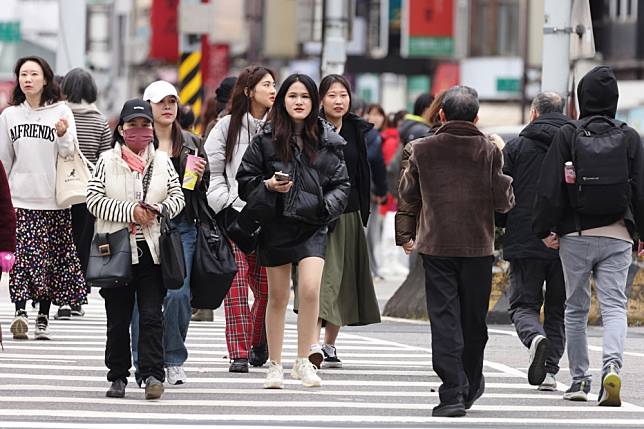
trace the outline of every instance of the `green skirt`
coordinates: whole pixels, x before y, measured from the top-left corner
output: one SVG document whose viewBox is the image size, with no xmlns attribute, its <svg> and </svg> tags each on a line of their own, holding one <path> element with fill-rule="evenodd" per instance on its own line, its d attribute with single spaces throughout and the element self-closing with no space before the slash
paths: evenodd
<svg viewBox="0 0 644 429">
<path fill-rule="evenodd" d="M 328 235 L 320 293 L 320 319 L 338 326 L 350 325 L 355 326 L 377 323 L 381 321 L 380 314 L 369 263 L 366 238 L 359 211 L 341 214 L 334 230 Z"/>
</svg>

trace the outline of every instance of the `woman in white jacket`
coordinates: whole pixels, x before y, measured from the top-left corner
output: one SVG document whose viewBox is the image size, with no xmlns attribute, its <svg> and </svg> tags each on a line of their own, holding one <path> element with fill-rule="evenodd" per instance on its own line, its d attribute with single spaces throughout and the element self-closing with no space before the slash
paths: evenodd
<svg viewBox="0 0 644 429">
<path fill-rule="evenodd" d="M 235 177 L 243 156 L 253 137 L 261 130 L 268 112 L 274 101 L 276 93 L 274 72 L 266 67 L 258 66 L 250 66 L 241 71 L 232 92 L 230 103 L 230 114 L 220 119 L 208 136 L 205 144 L 210 170 L 210 182 L 207 196 L 210 207 L 217 213 L 227 210 L 226 218 L 234 217 L 246 204 L 238 196 L 238 187 Z M 264 322 L 268 290 L 266 271 L 257 262 L 255 252 L 247 255 L 233 242 L 231 242 L 238 270 L 231 287 L 224 301 L 228 355 L 231 363 L 228 371 L 247 373 L 249 368 L 249 363 L 254 366 L 261 366 L 268 360 Z M 254 296 L 254 303 L 251 311 L 248 305 L 248 292 L 249 286 Z"/>
<path fill-rule="evenodd" d="M 136 295 L 136 300 L 140 316 L 139 321 L 138 359 L 140 375 L 145 382 L 145 399 L 159 399 L 164 391 L 163 382 L 165 378 L 163 340 L 163 318 L 162 307 L 166 292 L 162 279 L 159 256 L 160 224 L 153 208 L 158 212 L 165 212 L 171 219 L 183 209 L 185 202 L 176 171 L 167 153 L 155 148 L 153 129 L 153 117 L 150 104 L 140 99 L 133 99 L 126 102 L 122 109 L 118 125 L 114 133 L 114 148 L 101 155 L 88 185 L 87 208 L 96 218 L 95 233 L 110 233 L 129 228 L 132 252 L 133 278 L 127 286 L 101 289 L 100 294 L 104 298 L 107 318 L 107 337 L 105 361 L 109 370 L 107 378 L 112 384 L 105 396 L 117 398 L 124 397 L 131 364 L 130 324 Z"/>
<path fill-rule="evenodd" d="M 81 304 L 86 298 L 85 282 L 72 238 L 70 208 L 57 205 L 55 193 L 57 155 L 68 156 L 73 153 L 76 142 L 76 132 L 73 114 L 64 102 L 60 101 L 60 91 L 53 78 L 51 67 L 42 58 L 33 56 L 19 59 L 14 70 L 17 81 L 10 106 L 5 109 L 0 116 L 0 158 L 8 175 L 12 197 L 17 217 L 17 234 L 16 262 L 11 275 L 9 285 L 11 300 L 15 305 L 15 317 L 10 327 L 14 339 L 27 339 L 28 326 L 26 300 L 39 301 L 39 311 L 36 319 L 35 340 L 50 340 L 48 322 L 50 305 Z"/>
</svg>

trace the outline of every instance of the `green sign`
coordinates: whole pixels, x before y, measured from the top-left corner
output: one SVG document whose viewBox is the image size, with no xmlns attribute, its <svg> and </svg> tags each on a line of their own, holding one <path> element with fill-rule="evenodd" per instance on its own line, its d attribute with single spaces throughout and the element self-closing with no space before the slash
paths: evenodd
<svg viewBox="0 0 644 429">
<path fill-rule="evenodd" d="M 497 78 L 496 83 L 496 88 L 498 92 L 505 92 L 516 93 L 520 92 L 520 78 Z"/>
<path fill-rule="evenodd" d="M 18 21 L 4 21 L 0 23 L 0 42 L 19 42 L 23 39 L 21 37 L 20 22 Z"/>
<path fill-rule="evenodd" d="M 449 57 L 453 56 L 454 50 L 454 40 L 450 37 L 437 37 L 409 36 L 409 42 L 408 57 Z"/>
</svg>

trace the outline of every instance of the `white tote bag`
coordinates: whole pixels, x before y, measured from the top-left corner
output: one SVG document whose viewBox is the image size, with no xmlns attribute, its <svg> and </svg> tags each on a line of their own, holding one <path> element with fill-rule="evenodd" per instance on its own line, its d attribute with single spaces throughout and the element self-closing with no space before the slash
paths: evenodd
<svg viewBox="0 0 644 429">
<path fill-rule="evenodd" d="M 57 204 L 61 207 L 69 207 L 76 204 L 85 203 L 86 201 L 87 186 L 94 166 L 84 156 L 80 150 L 76 142 L 73 154 L 68 157 L 64 157 L 59 154 L 57 160 L 56 185 L 56 198 Z"/>
</svg>

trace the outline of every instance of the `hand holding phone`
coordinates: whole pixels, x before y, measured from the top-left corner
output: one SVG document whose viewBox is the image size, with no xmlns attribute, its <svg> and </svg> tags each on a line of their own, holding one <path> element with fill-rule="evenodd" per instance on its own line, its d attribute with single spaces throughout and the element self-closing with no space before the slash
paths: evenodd
<svg viewBox="0 0 644 429">
<path fill-rule="evenodd" d="M 140 201 L 138 204 L 142 206 L 144 208 L 150 211 L 158 216 L 162 216 L 162 214 L 157 207 L 147 203 L 143 201 Z"/>
<path fill-rule="evenodd" d="M 275 179 L 279 182 L 288 182 L 291 180 L 289 174 L 279 171 L 274 173 Z"/>
</svg>

